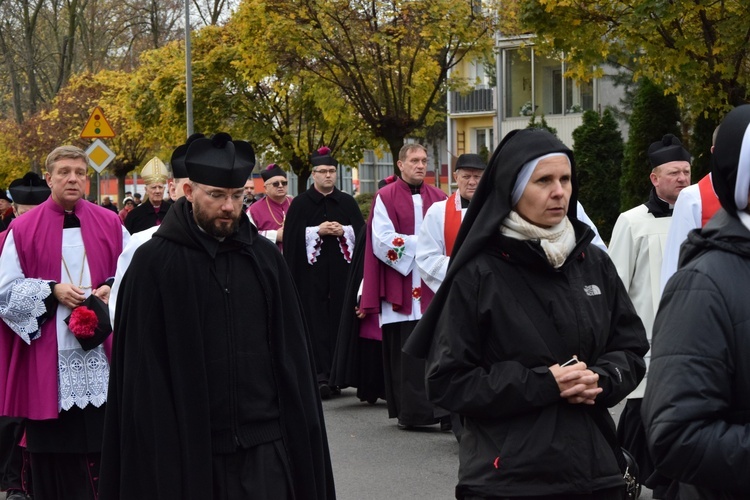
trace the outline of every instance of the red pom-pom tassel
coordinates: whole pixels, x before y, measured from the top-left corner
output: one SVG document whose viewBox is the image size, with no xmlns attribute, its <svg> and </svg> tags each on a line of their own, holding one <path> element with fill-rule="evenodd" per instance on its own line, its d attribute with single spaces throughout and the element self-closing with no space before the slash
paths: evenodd
<svg viewBox="0 0 750 500">
<path fill-rule="evenodd" d="M 98 323 L 98 319 L 96 313 L 92 310 L 84 306 L 79 306 L 72 311 L 68 324 L 68 328 L 74 335 L 77 339 L 88 339 L 94 336 L 96 327 Z"/>
</svg>

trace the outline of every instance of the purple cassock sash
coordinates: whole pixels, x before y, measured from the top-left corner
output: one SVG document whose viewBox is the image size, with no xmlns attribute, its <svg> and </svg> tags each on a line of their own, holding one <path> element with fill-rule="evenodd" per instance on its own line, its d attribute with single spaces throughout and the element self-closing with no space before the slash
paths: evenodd
<svg viewBox="0 0 750 500">
<path fill-rule="evenodd" d="M 58 418 L 58 356 L 56 318 L 52 316 L 42 325 L 40 337 L 28 345 L 3 322 L 0 334 L 0 414 L 39 420 Z M 51 198 L 13 221 L 9 229 L 13 231 L 14 241 L 24 277 L 60 282 L 61 278 L 62 246 L 64 209 Z M 117 259 L 122 251 L 122 225 L 118 216 L 114 212 L 80 199 L 73 210 L 81 224 L 81 232 L 92 282 L 92 286 L 97 286 L 115 274 Z M 110 335 L 103 344 L 107 357 L 111 354 L 112 339 Z"/>
<path fill-rule="evenodd" d="M 372 239 L 372 218 L 377 197 L 381 198 L 396 232 L 407 235 L 415 235 L 414 205 L 409 185 L 400 178 L 395 182 L 387 185 L 378 191 L 368 221 L 366 243 L 363 292 L 360 306 L 366 314 L 380 313 L 381 299 L 392 304 L 393 310 L 408 315 L 412 313 L 412 279 L 411 274 L 404 276 L 377 258 L 373 252 Z M 446 199 L 446 193 L 436 188 L 423 183 L 420 192 L 423 203 L 422 210 L 423 216 L 433 203 Z M 424 312 L 434 295 L 431 289 L 421 282 L 421 311 Z"/>
</svg>

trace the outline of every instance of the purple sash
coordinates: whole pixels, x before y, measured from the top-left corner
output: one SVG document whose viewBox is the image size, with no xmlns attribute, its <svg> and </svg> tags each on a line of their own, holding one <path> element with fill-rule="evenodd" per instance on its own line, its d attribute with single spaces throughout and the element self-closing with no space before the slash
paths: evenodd
<svg viewBox="0 0 750 500">
<path fill-rule="evenodd" d="M 366 243 L 363 293 L 361 300 L 361 308 L 368 314 L 380 313 L 381 299 L 391 303 L 394 311 L 409 315 L 412 311 L 412 279 L 411 274 L 404 276 L 377 258 L 373 252 L 372 241 L 372 220 L 376 197 L 381 198 L 397 233 L 415 235 L 414 207 L 410 188 L 400 177 L 396 182 L 387 185 L 378 191 L 368 220 Z M 446 199 L 446 194 L 441 190 L 423 183 L 421 190 L 421 195 L 423 202 L 422 210 L 423 216 L 433 203 Z M 431 289 L 421 282 L 421 312 L 425 311 L 434 295 Z"/>
</svg>

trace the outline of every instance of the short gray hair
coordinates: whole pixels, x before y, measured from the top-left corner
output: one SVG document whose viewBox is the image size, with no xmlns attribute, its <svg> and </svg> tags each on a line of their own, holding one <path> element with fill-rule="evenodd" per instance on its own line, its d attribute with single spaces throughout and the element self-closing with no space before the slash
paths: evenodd
<svg viewBox="0 0 750 500">
<path fill-rule="evenodd" d="M 427 154 L 426 148 L 422 145 L 418 143 L 410 143 L 403 145 L 399 152 L 399 161 L 405 161 L 406 158 L 409 152 L 416 149 L 420 149 Z"/>
<path fill-rule="evenodd" d="M 82 159 L 88 167 L 88 157 L 85 151 L 75 146 L 70 145 L 66 145 L 55 148 L 46 158 L 45 165 L 47 172 L 51 173 L 56 162 L 62 159 Z"/>
</svg>

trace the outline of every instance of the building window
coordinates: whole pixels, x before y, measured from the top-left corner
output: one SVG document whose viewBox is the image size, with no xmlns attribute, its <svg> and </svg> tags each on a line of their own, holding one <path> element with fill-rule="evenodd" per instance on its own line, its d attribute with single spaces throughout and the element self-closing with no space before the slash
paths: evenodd
<svg viewBox="0 0 750 500">
<path fill-rule="evenodd" d="M 474 139 L 472 147 L 472 152 L 484 157 L 490 154 L 494 149 L 494 129 L 490 127 L 491 128 L 480 128 L 474 129 Z"/>
<path fill-rule="evenodd" d="M 531 67 L 531 49 L 510 49 L 504 51 L 504 71 L 505 111 L 506 117 L 523 116 L 531 116 L 534 110 L 532 99 L 532 89 L 533 81 Z"/>
<path fill-rule="evenodd" d="M 507 49 L 503 50 L 505 88 L 505 118 L 538 115 L 558 115 L 582 112 L 593 108 L 593 82 L 576 82 L 572 79 L 563 77 L 565 71 L 564 64 L 560 60 L 552 59 L 536 54 L 532 47 L 520 49 Z"/>
</svg>

